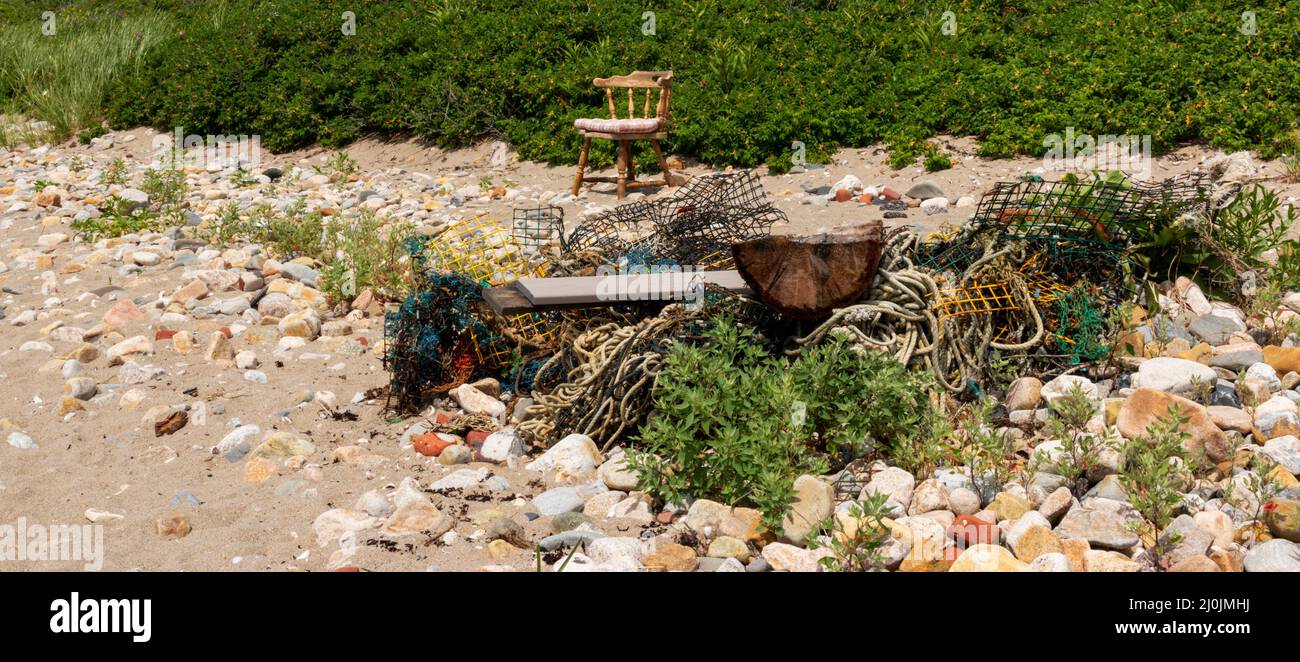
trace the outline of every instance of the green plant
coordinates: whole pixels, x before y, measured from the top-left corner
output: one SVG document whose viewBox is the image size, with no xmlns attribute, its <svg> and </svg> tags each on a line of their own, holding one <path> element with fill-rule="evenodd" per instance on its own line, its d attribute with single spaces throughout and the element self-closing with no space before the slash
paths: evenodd
<svg viewBox="0 0 1300 662">
<path fill-rule="evenodd" d="M 1290 236 L 1299 213 L 1294 206 L 1286 205 L 1276 193 L 1264 186 L 1256 184 L 1244 188 L 1217 216 L 1202 238 L 1210 251 L 1204 262 L 1212 282 L 1235 292 L 1239 273 L 1248 270 L 1257 271 L 1265 282 L 1274 281 L 1284 287 L 1300 285 L 1300 260 L 1290 256 L 1300 248 L 1300 243 Z M 1273 264 L 1266 259 L 1268 251 L 1276 251 L 1278 258 Z"/>
<path fill-rule="evenodd" d="M 108 88 L 121 76 L 137 70 L 146 57 L 174 32 L 172 17 L 162 13 L 137 11 L 131 16 L 114 16 L 107 12 L 93 12 L 60 7 L 57 17 L 56 34 L 45 35 L 37 18 L 41 13 L 31 8 L 24 12 L 23 20 L 0 23 L 0 114 L 10 113 L 40 120 L 42 128 L 24 137 L 29 144 L 66 140 L 82 129 L 85 141 L 104 132 L 101 127 Z"/>
<path fill-rule="evenodd" d="M 325 161 L 323 165 L 313 166 L 313 170 L 319 174 L 324 174 L 336 183 L 345 181 L 351 176 L 360 173 L 359 164 L 345 151 L 338 151 L 333 154 Z"/>
<path fill-rule="evenodd" d="M 362 289 L 371 288 L 380 299 L 399 300 L 405 296 L 405 289 L 410 281 L 408 256 L 404 246 L 415 230 L 409 221 L 386 222 L 367 209 L 354 216 L 332 216 L 326 224 L 324 259 L 326 265 L 321 272 L 321 289 L 333 303 L 351 301 Z"/>
<path fill-rule="evenodd" d="M 127 175 L 127 167 L 124 159 L 119 157 L 114 159 L 106 166 L 101 179 L 105 186 L 126 186 L 128 182 Z"/>
<path fill-rule="evenodd" d="M 250 170 L 241 165 L 230 175 L 230 183 L 237 188 L 241 188 L 255 186 L 258 180 Z"/>
<path fill-rule="evenodd" d="M 1101 454 L 1112 441 L 1088 431 L 1086 425 L 1096 412 L 1096 405 L 1085 393 L 1080 384 L 1075 383 L 1065 395 L 1052 401 L 1049 407 L 1054 414 L 1049 421 L 1050 438 L 1060 442 L 1059 452 L 1054 456 L 1042 460 L 1053 465 L 1057 474 L 1066 478 L 1067 484 L 1075 495 L 1081 497 L 1087 491 L 1089 483 L 1088 477 L 1100 464 Z"/>
<path fill-rule="evenodd" d="M 754 332 L 726 320 L 713 325 L 699 345 L 675 343 L 656 381 L 653 395 L 656 413 L 641 431 L 641 448 L 629 450 L 629 463 L 639 474 L 639 488 L 667 501 L 681 503 L 690 498 L 711 498 L 730 505 L 749 504 L 760 509 L 765 527 L 777 532 L 793 498 L 793 480 L 803 473 L 823 473 L 827 463 L 815 456 L 807 444 L 812 432 L 806 419 L 795 412 L 798 395 L 792 374 L 766 352 Z"/>
<path fill-rule="evenodd" d="M 887 451 L 899 445 L 911 445 L 919 432 L 921 421 L 928 409 L 927 392 L 929 384 L 925 373 L 911 370 L 882 352 L 863 351 L 838 338 L 801 353 L 789 368 L 801 400 L 806 403 L 808 422 L 824 450 L 840 465 L 871 450 Z"/>
<path fill-rule="evenodd" d="M 1014 441 L 1009 435 L 993 426 L 990 419 L 996 403 L 993 399 L 987 399 L 970 405 L 958 431 L 963 443 L 959 453 L 959 460 L 967 467 L 974 489 L 980 493 L 982 500 L 990 500 L 1012 476 L 1012 459 L 1015 449 Z"/>
<path fill-rule="evenodd" d="M 920 424 L 918 433 L 913 439 L 891 444 L 887 450 L 887 459 L 890 464 L 906 470 L 917 476 L 931 476 L 938 467 L 950 465 L 958 460 L 959 451 L 954 442 L 954 428 L 952 419 L 944 408 L 936 406 L 927 409 Z"/>
<path fill-rule="evenodd" d="M 1238 483 L 1230 480 L 1225 483 L 1223 494 L 1223 500 L 1230 505 L 1245 512 L 1252 522 L 1262 526 L 1266 512 L 1272 499 L 1284 490 L 1284 485 L 1279 481 L 1276 472 L 1277 462 L 1268 456 L 1257 453 L 1251 458 L 1250 465 L 1252 471 L 1245 473 L 1244 490 L 1248 493 L 1245 497 L 1237 493 Z"/>
<path fill-rule="evenodd" d="M 75 173 L 79 173 L 85 170 L 87 166 L 85 159 L 79 155 L 73 155 L 69 160 L 68 166 L 70 171 Z"/>
<path fill-rule="evenodd" d="M 158 216 L 146 208 L 140 207 L 133 202 L 116 196 L 110 196 L 105 202 L 98 217 L 72 220 L 71 227 L 75 235 L 89 242 L 94 242 L 104 238 L 118 237 L 127 234 L 160 229 Z"/>
<path fill-rule="evenodd" d="M 1130 503 L 1154 529 L 1153 534 L 1157 535 L 1167 527 L 1183 497 L 1181 488 L 1186 481 L 1182 473 L 1183 444 L 1189 435 L 1185 428 L 1189 416 L 1176 404 L 1149 425 L 1143 434 L 1125 443 L 1123 470 L 1120 475 L 1121 483 L 1129 496 Z"/>
<path fill-rule="evenodd" d="M 819 563 L 827 570 L 833 572 L 864 572 L 882 569 L 886 560 L 880 550 L 890 539 L 890 530 L 885 522 L 892 512 L 884 494 L 874 493 L 863 500 L 853 502 L 843 515 L 832 515 L 826 522 L 809 534 L 806 544 L 807 549 L 827 549 L 832 555 L 820 559 Z M 825 543 L 819 534 L 822 530 L 830 533 Z"/>
<path fill-rule="evenodd" d="M 42 179 L 37 179 L 33 185 L 34 189 L 38 192 L 42 191 L 46 188 L 53 185 L 52 183 L 46 180 Z"/>
<path fill-rule="evenodd" d="M 952 162 L 949 156 L 936 150 L 926 155 L 924 162 L 924 167 L 927 172 L 935 172 L 948 169 L 952 167 Z"/>
</svg>

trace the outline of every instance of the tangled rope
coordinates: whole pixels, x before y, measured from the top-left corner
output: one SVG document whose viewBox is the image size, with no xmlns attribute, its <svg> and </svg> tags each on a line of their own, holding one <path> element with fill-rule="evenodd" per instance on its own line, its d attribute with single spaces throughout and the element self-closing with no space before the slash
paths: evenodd
<svg viewBox="0 0 1300 662">
<path fill-rule="evenodd" d="M 541 381 L 547 374 L 573 363 L 562 382 L 548 393 L 535 393 L 536 402 L 526 409 L 527 417 L 518 426 L 519 432 L 534 441 L 544 442 L 552 439 L 557 429 L 584 434 L 603 444 L 602 453 L 629 432 L 638 428 L 652 408 L 652 391 L 675 333 L 693 316 L 679 303 L 665 308 L 658 316 L 647 318 L 634 325 L 607 323 L 587 330 L 546 361 L 539 370 L 535 379 Z"/>
<path fill-rule="evenodd" d="M 1013 307 L 1023 311 L 1013 329 L 996 329 L 992 314 L 957 315 L 940 319 L 933 308 L 941 293 L 940 275 L 916 268 L 908 256 L 915 253 L 921 237 L 900 229 L 887 237 L 877 275 L 872 285 L 858 303 L 838 310 L 809 334 L 795 340 L 795 347 L 786 353 L 794 356 L 806 346 L 818 344 L 833 333 L 864 348 L 885 351 L 904 364 L 922 363 L 946 390 L 957 395 L 982 380 L 991 350 L 1026 351 L 1040 344 L 1045 336 L 1044 320 L 1025 277 L 1010 266 L 1023 250 L 1012 244 L 995 249 L 991 242 L 984 242 L 984 254 L 966 269 L 957 284 L 961 288 L 995 277 L 1006 281 Z M 1031 328 L 1033 333 L 1023 340 L 1008 342 L 1008 338 L 1022 338 Z"/>
</svg>

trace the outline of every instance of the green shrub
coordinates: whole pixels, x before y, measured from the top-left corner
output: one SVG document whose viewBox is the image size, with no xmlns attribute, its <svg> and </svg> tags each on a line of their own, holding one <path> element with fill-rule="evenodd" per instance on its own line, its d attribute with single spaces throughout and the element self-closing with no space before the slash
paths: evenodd
<svg viewBox="0 0 1300 662">
<path fill-rule="evenodd" d="M 1128 441 L 1124 449 L 1125 463 L 1119 478 L 1132 505 L 1154 529 L 1156 534 L 1164 530 L 1173 518 L 1175 510 L 1182 501 L 1185 478 L 1182 474 L 1181 461 L 1184 457 L 1183 443 L 1189 436 L 1185 429 L 1189 416 L 1176 404 L 1149 425 L 1142 436 Z"/>
<path fill-rule="evenodd" d="M 763 511 L 766 525 L 776 530 L 791 500 L 793 479 L 804 473 L 820 473 L 872 450 L 884 450 L 913 443 L 926 410 L 925 381 L 890 358 L 879 353 L 863 353 L 836 341 L 803 353 L 791 362 L 770 355 L 754 332 L 724 321 L 711 328 L 699 345 L 677 344 L 670 353 L 654 389 L 655 414 L 641 432 L 641 447 L 631 452 L 631 463 L 640 470 L 642 488 L 666 500 L 680 502 L 688 497 L 716 499 L 730 505 L 752 505 Z"/>
<path fill-rule="evenodd" d="M 655 414 L 641 432 L 641 448 L 630 450 L 629 463 L 639 471 L 641 488 L 667 501 L 682 503 L 688 498 L 710 498 L 732 505 L 752 505 L 762 510 L 766 527 L 776 531 L 793 498 L 793 479 L 804 473 L 825 471 L 827 464 L 812 453 L 807 443 L 812 431 L 806 419 L 795 412 L 798 398 L 793 377 L 757 341 L 753 332 L 729 323 L 719 323 L 697 347 L 683 343 L 673 346 L 654 388 Z"/>
<path fill-rule="evenodd" d="M 717 164 L 751 166 L 782 159 L 794 140 L 806 144 L 809 161 L 819 161 L 839 146 L 891 145 L 896 167 L 924 158 L 931 169 L 943 167 L 945 158 L 924 148 L 925 140 L 941 132 L 979 137 L 981 155 L 1042 154 L 1047 133 L 1151 135 L 1156 150 L 1196 139 L 1228 150 L 1259 148 L 1267 157 L 1278 153 L 1300 117 L 1300 73 L 1294 65 L 1300 13 L 1283 0 L 1261 0 L 1250 7 L 1267 20 L 1253 37 L 1239 34 L 1240 9 L 1227 0 L 1207 0 L 1180 11 L 1146 0 L 1099 0 L 1092 2 L 969 0 L 953 5 L 958 33 L 945 36 L 936 7 L 859 0 L 791 5 L 788 0 L 677 0 L 656 6 L 656 35 L 640 33 L 644 2 L 617 0 L 575 6 L 568 1 L 395 3 L 376 0 L 235 0 L 225 3 L 194 3 L 173 10 L 186 31 L 147 51 L 144 66 L 116 82 L 107 104 L 113 125 L 182 126 L 195 133 L 257 133 L 275 151 L 319 143 L 338 146 L 369 132 L 415 134 L 444 146 L 464 145 L 488 137 L 505 137 L 524 158 L 565 164 L 575 161 L 580 140 L 569 127 L 574 117 L 607 115 L 603 93 L 590 85 L 591 78 L 638 69 L 674 69 L 673 133 L 664 148 Z M 348 37 L 339 30 L 343 10 L 357 13 L 357 33 Z M 612 146 L 600 143 L 591 154 L 596 166 L 612 162 Z M 640 150 L 638 162 L 653 164 L 648 150 Z"/>
</svg>

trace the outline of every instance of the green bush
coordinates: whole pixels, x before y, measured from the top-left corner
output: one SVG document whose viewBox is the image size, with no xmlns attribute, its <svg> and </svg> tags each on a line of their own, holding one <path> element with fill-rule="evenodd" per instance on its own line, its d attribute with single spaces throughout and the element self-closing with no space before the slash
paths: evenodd
<svg viewBox="0 0 1300 662">
<path fill-rule="evenodd" d="M 1196 139 L 1227 149 L 1257 148 L 1271 156 L 1298 121 L 1300 78 L 1293 55 L 1300 50 L 1300 11 L 1281 0 L 1264 0 L 1250 7 L 1261 18 L 1256 36 L 1239 34 L 1240 9 L 1228 0 L 1208 0 L 1180 10 L 1148 0 L 1101 0 L 1084 4 L 1054 0 L 963 0 L 945 8 L 917 2 L 879 3 L 860 0 L 792 5 L 788 0 L 678 0 L 656 5 L 656 34 L 641 34 L 643 2 L 626 0 L 579 4 L 566 0 L 394 3 L 377 0 L 235 0 L 183 6 L 185 33 L 148 52 L 146 65 L 114 86 L 109 112 L 116 126 L 148 124 L 202 133 L 260 134 L 268 149 L 283 150 L 318 143 L 338 146 L 369 132 L 406 132 L 449 147 L 499 135 L 514 143 L 524 158 L 571 164 L 576 158 L 579 138 L 568 127 L 576 117 L 605 115 L 604 95 L 590 85 L 591 78 L 638 69 L 674 69 L 674 130 L 666 149 L 714 163 L 750 166 L 781 159 L 795 140 L 805 143 L 810 161 L 824 160 L 834 148 L 886 142 L 898 150 L 895 166 L 928 155 L 928 168 L 941 168 L 945 159 L 922 150 L 920 143 L 940 132 L 979 137 L 982 155 L 1043 154 L 1046 133 L 1150 134 L 1157 150 Z M 954 36 L 939 31 L 941 9 L 952 9 L 957 20 Z M 356 12 L 357 33 L 348 37 L 340 31 L 342 11 Z M 612 148 L 601 144 L 592 157 L 600 165 L 612 160 Z"/>
<path fill-rule="evenodd" d="M 754 332 L 723 320 L 709 331 L 700 345 L 677 344 L 670 353 L 654 390 L 655 414 L 641 432 L 641 448 L 631 450 L 630 461 L 640 472 L 642 489 L 668 501 L 680 502 L 689 497 L 715 499 L 731 505 L 752 505 L 763 511 L 767 527 L 777 530 L 791 500 L 793 480 L 803 473 L 823 473 L 869 451 L 913 442 L 926 407 L 925 381 L 882 353 L 863 353 L 836 341 L 803 353 L 791 362 L 770 355 Z"/>
</svg>

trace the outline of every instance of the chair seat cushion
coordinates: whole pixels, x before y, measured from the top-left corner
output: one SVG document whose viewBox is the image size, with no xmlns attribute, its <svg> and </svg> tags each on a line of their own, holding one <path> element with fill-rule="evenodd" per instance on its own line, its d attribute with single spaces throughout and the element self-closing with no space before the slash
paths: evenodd
<svg viewBox="0 0 1300 662">
<path fill-rule="evenodd" d="M 660 126 L 660 118 L 645 118 L 643 119 L 578 119 L 574 121 L 575 128 L 581 130 L 605 133 L 621 134 L 648 133 L 657 131 Z"/>
</svg>

